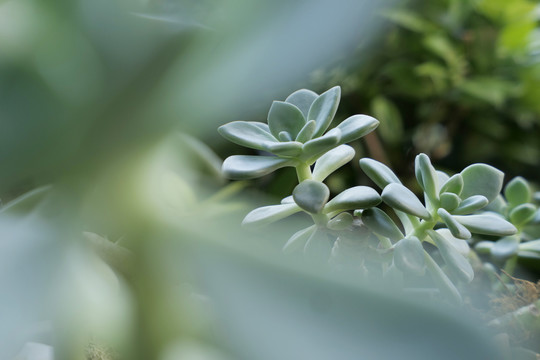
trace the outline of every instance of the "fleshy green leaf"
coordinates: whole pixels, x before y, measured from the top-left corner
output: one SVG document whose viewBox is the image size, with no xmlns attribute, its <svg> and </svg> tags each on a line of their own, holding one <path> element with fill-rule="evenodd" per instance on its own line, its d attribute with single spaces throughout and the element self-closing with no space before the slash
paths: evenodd
<svg viewBox="0 0 540 360">
<path fill-rule="evenodd" d="M 329 221 L 327 224 L 328 229 L 338 231 L 346 229 L 352 225 L 353 221 L 353 217 L 350 213 L 346 212 L 342 212 Z"/>
<path fill-rule="evenodd" d="M 297 135 L 304 126 L 306 121 L 301 111 L 296 106 L 289 103 L 278 101 L 274 101 L 268 113 L 268 123 L 271 133 L 276 137 L 278 137 L 279 133 L 286 130 L 291 136 L 292 138 L 296 138 Z"/>
<path fill-rule="evenodd" d="M 442 193 L 441 191 L 442 185 L 446 183 L 449 180 L 450 176 L 444 172 L 439 170 L 436 170 L 437 178 L 437 182 L 438 186 L 437 191 L 440 195 Z"/>
<path fill-rule="evenodd" d="M 462 201 L 458 207 L 451 212 L 455 215 L 462 215 L 469 214 L 475 211 L 479 210 L 483 208 L 488 204 L 488 200 L 485 196 L 479 195 L 474 195 Z"/>
<path fill-rule="evenodd" d="M 234 143 L 247 147 L 260 150 L 265 150 L 265 147 L 271 144 L 278 142 L 278 139 L 258 125 L 261 123 L 242 121 L 235 121 L 230 123 L 223 125 L 218 128 L 218 132 L 226 139 Z"/>
<path fill-rule="evenodd" d="M 364 115 L 355 115 L 348 118 L 339 124 L 336 128 L 340 129 L 342 133 L 341 143 L 347 143 L 360 138 L 366 135 L 371 132 L 377 128 L 379 124 L 378 120 L 370 116 Z"/>
<path fill-rule="evenodd" d="M 281 131 L 278 135 L 278 140 L 282 142 L 287 142 L 292 141 L 292 136 L 286 131 Z"/>
<path fill-rule="evenodd" d="M 312 139 L 316 128 L 316 122 L 313 120 L 309 120 L 300 131 L 296 137 L 296 141 L 303 143 L 304 143 Z"/>
<path fill-rule="evenodd" d="M 447 210 L 441 208 L 436 211 L 451 232 L 454 237 L 461 239 L 469 239 L 472 235 L 468 229 L 454 219 Z"/>
<path fill-rule="evenodd" d="M 440 253 L 451 272 L 460 280 L 466 282 L 472 281 L 474 277 L 474 272 L 472 267 L 468 260 L 460 253 L 457 250 L 446 238 L 435 231 L 431 230 L 427 230 L 429 235 L 435 243 Z"/>
<path fill-rule="evenodd" d="M 261 207 L 253 210 L 247 214 L 242 223 L 243 226 L 257 227 L 264 226 L 287 217 L 296 213 L 301 210 L 299 206 L 295 204 L 282 204 L 278 205 L 273 205 Z"/>
<path fill-rule="evenodd" d="M 425 260 L 423 247 L 420 241 L 417 237 L 411 236 L 412 237 L 405 238 L 397 242 L 394 246 L 394 251 L 393 255 L 394 261 L 394 265 L 400 270 L 405 273 L 412 273 L 418 275 L 423 275 L 425 272 Z"/>
<path fill-rule="evenodd" d="M 411 191 L 401 184 L 393 183 L 385 187 L 381 196 L 384 202 L 395 209 L 427 220 L 431 219 L 431 216 L 428 211 L 412 191 Z"/>
<path fill-rule="evenodd" d="M 309 110 L 307 120 L 315 120 L 317 124 L 314 137 L 319 137 L 326 131 L 333 119 L 337 110 L 339 104 L 341 93 L 341 88 L 337 86 L 328 90 L 322 94 L 316 99 L 313 102 Z"/>
<path fill-rule="evenodd" d="M 492 201 L 498 196 L 501 191 L 503 183 L 504 173 L 494 167 L 484 164 L 473 164 L 464 169 L 461 173 L 463 178 L 464 186 L 460 196 L 463 198 L 467 198 L 476 195 L 482 195 L 486 197 L 490 203 Z"/>
<path fill-rule="evenodd" d="M 517 226 L 521 226 L 524 225 L 530 221 L 535 217 L 537 209 L 533 204 L 527 203 L 519 205 L 510 211 L 509 216 L 511 222 Z"/>
<path fill-rule="evenodd" d="M 52 188 L 52 185 L 47 185 L 35 189 L 28 192 L 7 203 L 7 204 L 0 208 L 0 213 L 22 214 L 30 212 L 31 210 L 41 202 Z"/>
<path fill-rule="evenodd" d="M 323 208 L 327 202 L 330 194 L 328 187 L 324 183 L 313 180 L 305 180 L 298 185 L 297 185 L 293 191 L 293 198 L 297 205 L 304 210 L 311 213 L 319 213 Z"/>
<path fill-rule="evenodd" d="M 499 260 L 505 260 L 514 255 L 518 253 L 519 247 L 519 240 L 514 237 L 504 237 L 493 243 L 493 245 L 490 250 L 492 257 Z"/>
<path fill-rule="evenodd" d="M 459 239 L 453 236 L 449 229 L 443 228 L 435 230 L 437 233 L 446 238 L 447 242 L 448 240 L 455 249 L 465 257 L 469 254 L 470 250 L 470 247 L 467 241 L 468 240 Z"/>
<path fill-rule="evenodd" d="M 386 237 L 392 240 L 396 241 L 403 238 L 402 232 L 394 222 L 383 210 L 374 207 L 361 211 L 361 218 L 363 222 L 369 229 L 375 233 Z"/>
<path fill-rule="evenodd" d="M 518 230 L 512 224 L 497 215 L 485 214 L 479 215 L 455 216 L 452 217 L 463 225 L 473 233 L 486 235 L 503 236 L 507 236 L 515 234 Z"/>
<path fill-rule="evenodd" d="M 481 241 L 477 243 L 474 246 L 475 251 L 479 254 L 485 255 L 489 255 L 494 244 L 494 242 L 490 241 Z"/>
<path fill-rule="evenodd" d="M 442 293 L 447 296 L 457 304 L 461 304 L 462 300 L 461 296 L 459 292 L 455 286 L 448 277 L 431 257 L 426 251 L 424 251 L 425 261 L 427 268 L 431 275 L 435 283 Z"/>
<path fill-rule="evenodd" d="M 459 196 L 461 193 L 464 185 L 463 181 L 463 177 L 459 174 L 455 174 L 446 181 L 441 187 L 440 192 L 441 194 L 445 192 L 453 193 Z"/>
<path fill-rule="evenodd" d="M 339 129 L 333 129 L 324 135 L 320 137 L 315 138 L 307 142 L 303 146 L 303 151 L 306 158 L 310 159 L 328 151 L 336 146 L 339 142 L 341 138 L 341 133 Z"/>
<path fill-rule="evenodd" d="M 296 251 L 301 250 L 304 248 L 307 241 L 313 234 L 317 227 L 315 224 L 309 227 L 301 230 L 292 235 L 284 246 L 283 248 L 283 252 L 289 254 Z"/>
<path fill-rule="evenodd" d="M 379 195 L 373 188 L 365 186 L 356 186 L 343 191 L 326 204 L 323 211 L 325 213 L 329 213 L 338 210 L 348 210 L 368 208 L 378 205 L 381 201 L 381 197 Z"/>
<path fill-rule="evenodd" d="M 261 156 L 239 155 L 234 155 L 229 157 L 223 162 L 222 171 L 225 177 L 232 179 L 239 180 L 251 179 L 263 176 L 283 167 L 291 166 L 293 162 L 289 159 L 285 159 L 272 156 Z"/>
<path fill-rule="evenodd" d="M 401 182 L 398 178 L 392 171 L 389 167 L 375 160 L 368 158 L 362 158 L 359 162 L 362 169 L 375 184 L 377 184 L 383 190 L 388 184 L 395 183 L 401 184 Z"/>
<path fill-rule="evenodd" d="M 319 95 L 312 91 L 307 89 L 301 89 L 294 92 L 286 98 L 285 102 L 290 103 L 294 105 L 299 109 L 300 109 L 306 119 L 308 118 L 309 109 L 313 103 L 318 97 Z"/>
<path fill-rule="evenodd" d="M 461 201 L 461 200 L 457 194 L 450 192 L 442 192 L 440 196 L 440 206 L 450 212 L 456 209 L 459 205 Z"/>
<path fill-rule="evenodd" d="M 415 160 L 415 170 L 417 177 L 418 182 L 427 195 L 430 200 L 434 201 L 438 200 L 437 182 L 438 178 L 436 171 L 432 165 L 428 156 L 422 153 L 417 156 Z"/>
<path fill-rule="evenodd" d="M 266 147 L 266 150 L 271 153 L 275 154 L 281 157 L 296 157 L 302 153 L 302 143 L 298 142 L 288 141 L 290 142 L 283 142 L 273 143 Z"/>
<path fill-rule="evenodd" d="M 529 242 L 521 243 L 519 246 L 519 250 L 533 251 L 534 252 L 540 253 L 540 239 L 536 239 L 538 240 L 527 241 Z"/>
<path fill-rule="evenodd" d="M 354 150 L 351 146 L 345 145 L 340 145 L 326 153 L 317 160 L 315 164 L 312 176 L 314 180 L 322 181 L 331 174 L 339 168 L 347 163 L 352 160 L 355 154 Z"/>
<path fill-rule="evenodd" d="M 504 194 L 508 203 L 513 207 L 525 203 L 530 202 L 531 198 L 531 191 L 528 182 L 522 177 L 519 176 L 512 179 L 506 186 L 504 190 Z"/>
</svg>

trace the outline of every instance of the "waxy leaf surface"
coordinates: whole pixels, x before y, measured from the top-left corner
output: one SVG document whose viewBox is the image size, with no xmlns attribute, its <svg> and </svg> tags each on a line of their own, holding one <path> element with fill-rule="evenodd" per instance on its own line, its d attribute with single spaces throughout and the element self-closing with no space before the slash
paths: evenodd
<svg viewBox="0 0 540 360">
<path fill-rule="evenodd" d="M 424 219 L 428 220 L 432 217 L 427 210 L 414 193 L 401 184 L 393 183 L 385 187 L 381 196 L 384 202 L 395 209 Z"/>
<path fill-rule="evenodd" d="M 339 85 L 328 90 L 315 99 L 311 106 L 306 120 L 315 120 L 317 124 L 314 136 L 315 137 L 321 136 L 329 126 L 333 119 L 337 110 L 339 104 L 341 93 Z"/>
<path fill-rule="evenodd" d="M 255 227 L 264 226 L 287 217 L 300 211 L 301 211 L 300 207 L 295 204 L 282 204 L 278 205 L 273 205 L 261 207 L 253 210 L 247 214 L 242 223 L 242 225 Z"/>
<path fill-rule="evenodd" d="M 257 122 L 235 121 L 218 127 L 218 132 L 225 138 L 234 143 L 247 147 L 260 150 L 266 150 L 266 147 L 274 143 L 278 143 L 278 139 L 271 134 L 260 127 Z"/>
<path fill-rule="evenodd" d="M 268 125 L 272 134 L 277 138 L 281 131 L 285 131 L 289 133 L 293 139 L 295 138 L 299 132 L 305 125 L 306 121 L 301 111 L 295 106 L 289 103 L 278 101 L 274 101 L 268 113 Z"/>
<path fill-rule="evenodd" d="M 479 215 L 455 216 L 452 217 L 463 225 L 473 233 L 486 235 L 501 236 L 507 236 L 515 234 L 518 230 L 512 224 L 497 215 L 485 214 Z"/>
<path fill-rule="evenodd" d="M 455 237 L 459 239 L 469 239 L 472 235 L 470 231 L 456 220 L 452 216 L 448 211 L 443 208 L 439 208 L 437 212 L 452 234 Z"/>
<path fill-rule="evenodd" d="M 425 271 L 425 260 L 423 247 L 419 239 L 413 236 L 406 238 L 399 241 L 395 244 L 393 257 L 395 266 L 404 273 L 412 273 L 418 275 L 423 275 Z"/>
<path fill-rule="evenodd" d="M 364 115 L 355 115 L 348 118 L 339 124 L 336 128 L 340 129 L 342 133 L 341 143 L 347 143 L 360 138 L 366 135 L 376 129 L 379 125 L 379 121 L 374 118 L 370 116 Z"/>
<path fill-rule="evenodd" d="M 319 95 L 312 91 L 307 89 L 301 89 L 296 91 L 290 95 L 286 98 L 285 102 L 290 103 L 294 105 L 299 108 L 307 121 L 309 110 L 314 101 L 318 98 Z"/>
<path fill-rule="evenodd" d="M 322 181 L 331 174 L 339 168 L 349 162 L 354 157 L 355 153 L 354 149 L 350 146 L 346 145 L 341 145 L 324 154 L 316 161 L 312 175 L 313 179 L 318 181 Z"/>
<path fill-rule="evenodd" d="M 291 160 L 272 156 L 261 156 L 239 155 L 234 155 L 227 158 L 224 162 L 222 167 L 222 171 L 225 177 L 232 179 L 239 180 L 251 179 L 263 176 L 283 167 L 292 165 Z"/>
<path fill-rule="evenodd" d="M 362 158 L 359 162 L 362 169 L 375 184 L 377 184 L 383 190 L 388 184 L 395 183 L 401 184 L 401 181 L 399 179 L 392 171 L 389 167 L 375 160 L 368 158 Z"/>
<path fill-rule="evenodd" d="M 394 222 L 383 210 L 374 207 L 362 211 L 361 216 L 362 220 L 367 227 L 372 231 L 377 234 L 387 237 L 395 241 L 403 238 L 402 232 Z"/>
<path fill-rule="evenodd" d="M 530 202 L 531 198 L 531 191 L 527 181 L 523 177 L 519 177 L 519 176 L 512 179 L 506 186 L 504 190 L 504 194 L 506 199 L 511 206 L 516 206 L 520 204 Z"/>
<path fill-rule="evenodd" d="M 343 191 L 326 204 L 324 208 L 324 213 L 329 213 L 338 210 L 348 210 L 368 208 L 378 205 L 381 201 L 381 197 L 373 188 L 365 186 L 356 186 Z"/>
<path fill-rule="evenodd" d="M 328 187 L 324 183 L 313 180 L 305 180 L 295 187 L 293 191 L 293 197 L 296 204 L 304 210 L 311 213 L 319 213 L 323 208 L 327 202 L 330 194 Z"/>
<path fill-rule="evenodd" d="M 467 198 L 460 203 L 458 207 L 451 211 L 454 215 L 462 215 L 469 214 L 473 212 L 481 209 L 485 207 L 489 202 L 485 196 L 481 195 L 474 195 L 468 198 Z"/>
<path fill-rule="evenodd" d="M 500 194 L 503 185 L 504 173 L 494 167 L 484 164 L 473 164 L 464 169 L 461 173 L 463 178 L 464 186 L 461 194 L 461 198 L 467 198 L 476 195 L 482 195 L 486 197 L 490 203 L 492 201 Z"/>
</svg>

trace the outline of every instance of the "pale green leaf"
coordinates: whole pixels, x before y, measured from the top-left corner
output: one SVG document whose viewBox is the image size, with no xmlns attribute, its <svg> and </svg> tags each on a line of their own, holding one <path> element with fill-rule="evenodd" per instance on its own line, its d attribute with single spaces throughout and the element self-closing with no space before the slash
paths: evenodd
<svg viewBox="0 0 540 360">
<path fill-rule="evenodd" d="M 415 171 L 417 178 L 418 182 L 430 200 L 434 201 L 438 201 L 438 182 L 437 184 L 438 178 L 436 171 L 432 165 L 428 156 L 422 153 L 416 156 L 415 162 Z"/>
<path fill-rule="evenodd" d="M 338 210 L 348 210 L 369 208 L 377 205 L 381 202 L 381 198 L 377 192 L 373 188 L 365 186 L 356 186 L 343 191 L 326 204 L 323 211 L 325 213 L 329 213 Z"/>
<path fill-rule="evenodd" d="M 331 174 L 339 168 L 347 163 L 354 158 L 355 152 L 353 148 L 347 145 L 340 145 L 326 153 L 317 160 L 315 164 L 312 176 L 313 180 L 322 181 Z"/>
<path fill-rule="evenodd" d="M 237 180 L 242 180 L 260 177 L 268 174 L 280 168 L 288 166 L 292 166 L 293 162 L 289 159 L 285 159 L 273 156 L 261 156 L 239 155 L 234 155 L 229 157 L 223 162 L 222 171 L 225 177 Z"/>
<path fill-rule="evenodd" d="M 264 226 L 287 217 L 301 211 L 300 207 L 295 204 L 281 204 L 279 205 L 273 205 L 261 207 L 253 210 L 246 215 L 242 223 L 243 226 L 257 227 Z"/>
<path fill-rule="evenodd" d="M 512 207 L 532 201 L 531 200 L 532 193 L 528 183 L 523 177 L 518 176 L 512 179 L 505 187 L 504 192 L 505 197 L 508 202 Z"/>
<path fill-rule="evenodd" d="M 453 193 L 459 196 L 461 193 L 463 189 L 464 184 L 463 182 L 463 178 L 460 174 L 456 174 L 451 177 L 444 183 L 443 183 L 439 192 L 441 194 L 445 192 Z"/>
<path fill-rule="evenodd" d="M 369 229 L 375 233 L 386 237 L 392 240 L 396 241 L 403 238 L 403 235 L 401 231 L 395 223 L 383 210 L 374 207 L 361 211 L 361 218 L 363 222 Z"/>
<path fill-rule="evenodd" d="M 313 234 L 317 227 L 315 224 L 309 227 L 301 230 L 292 235 L 284 246 L 283 248 L 283 252 L 288 254 L 292 253 L 296 251 L 303 250 L 307 241 Z"/>
<path fill-rule="evenodd" d="M 534 218 L 536 214 L 537 208 L 533 204 L 528 203 L 522 204 L 517 206 L 509 212 L 509 218 L 512 223 L 517 226 L 523 226 Z"/>
<path fill-rule="evenodd" d="M 285 102 L 290 103 L 294 105 L 299 109 L 300 109 L 304 116 L 307 121 L 309 110 L 314 101 L 318 98 L 319 95 L 312 91 L 307 89 L 301 89 L 296 91 L 290 95 L 286 98 Z"/>
<path fill-rule="evenodd" d="M 323 208 L 327 202 L 330 194 L 328 187 L 324 183 L 313 180 L 305 180 L 297 185 L 293 191 L 293 197 L 296 204 L 305 211 L 312 213 L 319 213 Z"/>
<path fill-rule="evenodd" d="M 472 235 L 470 231 L 464 226 L 455 220 L 449 212 L 443 208 L 439 208 L 437 212 L 452 234 L 455 237 L 459 239 L 469 239 Z"/>
<path fill-rule="evenodd" d="M 426 251 L 424 251 L 425 261 L 428 270 L 435 283 L 440 290 L 444 294 L 453 302 L 458 304 L 462 304 L 462 299 L 460 293 L 452 282 L 432 258 Z"/>
<path fill-rule="evenodd" d="M 491 248 L 491 256 L 500 261 L 505 260 L 514 255 L 518 253 L 519 247 L 519 240 L 515 237 L 504 237 L 494 242 Z"/>
<path fill-rule="evenodd" d="M 461 200 L 457 194 L 450 192 L 442 192 L 440 196 L 440 206 L 448 211 L 452 212 L 454 210 L 458 207 L 461 201 Z"/>
<path fill-rule="evenodd" d="M 464 256 L 466 257 L 469 253 L 470 251 L 470 247 L 467 241 L 468 240 L 459 239 L 453 236 L 449 229 L 443 228 L 439 229 L 435 231 L 447 239 L 456 250 Z"/>
<path fill-rule="evenodd" d="M 468 260 L 443 236 L 435 231 L 431 230 L 427 230 L 429 235 L 435 243 L 449 270 L 460 280 L 468 283 L 474 279 L 474 272 L 472 267 Z"/>
<path fill-rule="evenodd" d="M 411 236 L 412 237 L 405 238 L 397 242 L 394 246 L 393 258 L 395 266 L 404 273 L 410 273 L 418 275 L 423 275 L 425 271 L 425 260 L 423 247 L 420 241 L 417 237 Z"/>
<path fill-rule="evenodd" d="M 316 99 L 313 102 L 309 110 L 307 120 L 315 120 L 317 124 L 314 136 L 315 137 L 321 136 L 326 131 L 334 117 L 338 107 L 341 95 L 341 88 L 337 86 L 328 90 L 322 94 Z"/>
<path fill-rule="evenodd" d="M 269 144 L 266 148 L 267 151 L 281 157 L 291 157 L 291 158 L 299 156 L 302 152 L 302 143 L 293 141 L 286 142 L 281 142 Z"/>
<path fill-rule="evenodd" d="M 312 139 L 315 132 L 316 126 L 316 122 L 313 120 L 309 120 L 300 131 L 296 137 L 296 141 L 303 143 L 304 143 Z"/>
<path fill-rule="evenodd" d="M 384 165 L 384 164 L 373 159 L 368 158 L 364 158 L 359 161 L 361 169 L 367 174 L 370 179 L 382 189 L 384 189 L 388 184 L 395 183 L 401 184 L 401 182 L 388 166 Z"/>
<path fill-rule="evenodd" d="M 330 220 L 327 224 L 327 228 L 331 230 L 338 231 L 340 231 L 348 228 L 352 225 L 353 221 L 353 217 L 350 213 L 346 212 L 342 212 Z"/>
<path fill-rule="evenodd" d="M 481 195 L 474 195 L 468 198 L 467 198 L 460 203 L 458 207 L 451 211 L 452 214 L 457 215 L 465 215 L 474 212 L 483 208 L 488 204 L 488 200 L 485 196 Z"/>
<path fill-rule="evenodd" d="M 503 236 L 507 236 L 515 234 L 517 230 L 514 225 L 513 225 L 499 216 L 490 214 L 483 214 L 479 215 L 453 216 L 457 221 L 463 225 L 473 233 L 486 235 Z"/>
<path fill-rule="evenodd" d="M 340 142 L 341 136 L 341 131 L 338 129 L 332 129 L 327 133 L 320 137 L 315 138 L 306 142 L 303 146 L 304 157 L 308 159 L 308 162 L 314 161 L 319 155 L 324 153 L 335 147 Z"/>
<path fill-rule="evenodd" d="M 265 147 L 271 144 L 278 142 L 278 139 L 268 132 L 261 128 L 257 122 L 235 121 L 230 123 L 223 125 L 218 128 L 218 132 L 225 138 L 234 143 L 247 147 L 260 150 L 265 150 Z"/>
<path fill-rule="evenodd" d="M 463 178 L 464 186 L 460 196 L 463 198 L 467 198 L 474 195 L 482 195 L 486 197 L 490 203 L 492 201 L 500 194 L 503 183 L 504 173 L 494 167 L 484 164 L 473 164 L 464 169 L 461 173 Z"/>
<path fill-rule="evenodd" d="M 385 187 L 381 196 L 384 202 L 395 209 L 427 220 L 431 219 L 431 216 L 428 211 L 412 191 L 401 184 L 393 183 Z"/>
<path fill-rule="evenodd" d="M 378 120 L 372 117 L 365 115 L 354 115 L 344 120 L 336 128 L 340 129 L 342 134 L 341 139 L 341 143 L 347 143 L 360 138 L 366 135 L 376 129 L 379 124 Z"/>
<path fill-rule="evenodd" d="M 295 106 L 289 103 L 278 101 L 274 101 L 268 113 L 268 121 L 269 129 L 276 138 L 280 132 L 285 131 L 291 135 L 291 138 L 296 138 L 297 135 L 304 126 L 306 121 L 301 111 Z"/>
</svg>

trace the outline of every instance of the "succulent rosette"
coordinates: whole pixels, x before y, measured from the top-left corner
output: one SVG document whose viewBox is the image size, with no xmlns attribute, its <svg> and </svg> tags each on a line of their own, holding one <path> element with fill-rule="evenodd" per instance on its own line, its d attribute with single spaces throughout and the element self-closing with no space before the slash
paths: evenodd
<svg viewBox="0 0 540 360">
<path fill-rule="evenodd" d="M 250 148 L 266 152 L 274 155 L 232 155 L 223 162 L 223 172 L 226 177 L 233 179 L 249 179 L 263 176 L 280 168 L 290 166 L 300 168 L 311 165 L 324 154 L 342 144 L 347 143 L 362 137 L 374 130 L 380 122 L 372 117 L 365 115 L 354 115 L 346 119 L 334 128 L 327 130 L 333 120 L 339 104 L 341 91 L 338 85 L 319 95 L 312 91 L 305 89 L 298 90 L 290 95 L 283 101 L 274 101 L 270 108 L 267 119 L 268 123 L 245 121 L 235 121 L 221 126 L 218 130 L 221 135 L 232 142 Z"/>
</svg>

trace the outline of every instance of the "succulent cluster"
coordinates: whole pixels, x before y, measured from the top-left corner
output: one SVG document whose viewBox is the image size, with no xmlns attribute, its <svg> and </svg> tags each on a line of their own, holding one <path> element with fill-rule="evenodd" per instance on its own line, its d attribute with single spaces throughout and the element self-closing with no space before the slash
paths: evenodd
<svg viewBox="0 0 540 360">
<path fill-rule="evenodd" d="M 367 263 L 376 259 L 378 270 L 385 276 L 399 277 L 425 275 L 426 269 L 441 291 L 456 302 L 461 302 L 461 297 L 456 284 L 472 281 L 475 273 L 467 257 L 472 243 L 488 252 L 511 241 L 514 247 L 511 255 L 535 252 L 537 257 L 540 240 L 528 241 L 519 246 L 523 227 L 540 216 L 537 207 L 531 204 L 531 191 L 523 179 L 518 178 L 509 183 L 505 190 L 506 201 L 501 195 L 504 173 L 487 164 L 474 164 L 451 176 L 434 168 L 428 156 L 420 153 L 415 159 L 415 173 L 418 184 L 423 191 L 423 202 L 403 184 L 390 168 L 374 159 L 362 158 L 359 166 L 380 189 L 381 193 L 368 186 L 357 186 L 347 189 L 330 199 L 330 191 L 323 181 L 332 173 L 353 159 L 355 150 L 344 143 L 360 138 L 375 129 L 379 122 L 370 116 L 354 115 L 324 134 L 332 120 L 339 102 L 339 86 L 319 95 L 307 90 L 299 90 L 289 96 L 285 102 L 274 102 L 268 116 L 268 125 L 254 122 L 234 122 L 222 126 L 219 131 L 226 138 L 236 143 L 274 154 L 267 156 L 230 156 L 223 164 L 223 174 L 234 179 L 247 179 L 265 175 L 281 167 L 291 166 L 296 168 L 299 182 L 291 195 L 283 199 L 280 204 L 261 207 L 248 213 L 243 222 L 247 226 L 263 226 L 300 212 L 310 214 L 314 224 L 295 233 L 283 247 L 286 252 L 302 251 L 308 256 L 326 260 L 348 251 L 355 253 L 358 268 L 363 272 L 371 271 Z M 501 239 L 486 245 L 485 241 L 478 243 L 478 237 L 487 237 Z M 442 267 L 433 258 L 433 246 L 444 263 Z M 385 204 L 394 211 L 391 215 L 376 205 Z"/>
</svg>

